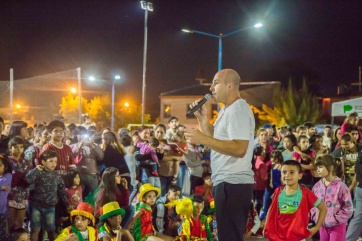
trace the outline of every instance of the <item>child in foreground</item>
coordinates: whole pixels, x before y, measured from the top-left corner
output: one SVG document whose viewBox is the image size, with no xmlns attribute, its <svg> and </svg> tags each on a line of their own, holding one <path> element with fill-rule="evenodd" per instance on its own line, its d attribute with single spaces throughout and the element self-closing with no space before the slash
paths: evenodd
<svg viewBox="0 0 362 241">
<path fill-rule="evenodd" d="M 138 197 L 140 202 L 136 208 L 136 212 L 133 218 L 127 226 L 127 229 L 130 230 L 134 223 L 133 231 L 134 229 L 134 239 L 137 241 L 170 241 L 175 239 L 171 237 L 160 233 L 156 233 L 152 223 L 152 207 L 156 202 L 157 197 L 160 195 L 160 189 L 152 186 L 149 182 L 140 186 L 140 192 Z"/>
<path fill-rule="evenodd" d="M 95 219 L 93 215 L 93 207 L 89 204 L 85 202 L 81 202 L 77 207 L 77 209 L 71 211 L 70 215 L 71 219 L 72 225 L 62 230 L 59 236 L 54 241 L 71 241 L 75 240 L 82 241 L 98 241 L 98 236 L 97 232 L 94 227 L 95 225 Z"/>
<path fill-rule="evenodd" d="M 37 165 L 37 167 L 27 173 L 25 177 L 26 182 L 30 184 L 34 184 L 35 188 L 30 192 L 30 216 L 31 240 L 36 241 L 37 239 L 43 223 L 46 225 L 44 227 L 47 232 L 49 240 L 53 241 L 55 234 L 55 208 L 59 200 L 62 200 L 64 207 L 66 207 L 70 210 L 66 192 L 64 182 L 59 173 L 55 169 L 57 165 L 58 156 L 57 153 L 51 150 L 46 150 L 40 155 L 41 165 Z"/>
<path fill-rule="evenodd" d="M 343 164 L 340 159 L 335 159 L 332 155 L 327 154 L 318 157 L 316 161 L 317 173 L 322 179 L 315 184 L 312 190 L 316 196 L 322 200 L 327 207 L 327 215 L 322 226 L 319 231 L 321 241 L 342 241 L 346 240 L 346 226 L 348 219 L 352 216 L 353 210 L 351 195 L 347 186 L 340 178 L 343 174 Z M 311 212 L 311 216 L 314 221 L 318 219 L 319 215 L 319 211 L 314 207 Z"/>
<path fill-rule="evenodd" d="M 314 235 L 322 225 L 327 212 L 327 209 L 324 203 L 319 200 L 310 190 L 299 185 L 298 182 L 302 177 L 302 167 L 297 161 L 291 160 L 287 160 L 282 165 L 281 171 L 282 175 L 282 181 L 285 185 L 276 189 L 272 197 L 272 203 L 269 209 L 264 231 L 265 236 L 271 241 L 280 241 L 301 240 L 306 239 Z M 319 211 L 319 215 L 315 226 L 308 230 L 309 212 L 315 206 Z"/>
<path fill-rule="evenodd" d="M 134 241 L 134 239 L 130 233 L 127 229 L 123 229 L 120 225 L 122 219 L 125 215 L 125 210 L 119 206 L 118 202 L 114 201 L 103 205 L 101 215 L 99 219 L 100 221 L 98 225 L 98 241 Z"/>
</svg>

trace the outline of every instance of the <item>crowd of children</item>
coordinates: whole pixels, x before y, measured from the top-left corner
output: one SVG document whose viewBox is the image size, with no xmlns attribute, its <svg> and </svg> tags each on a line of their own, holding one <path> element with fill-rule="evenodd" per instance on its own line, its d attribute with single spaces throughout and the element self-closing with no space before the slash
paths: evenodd
<svg viewBox="0 0 362 241">
<path fill-rule="evenodd" d="M 217 223 L 215 219 L 210 165 L 210 150 L 186 143 L 183 133 L 185 127 L 179 124 L 177 117 L 170 117 L 168 131 L 162 123 L 154 128 L 154 134 L 147 126 L 134 133 L 123 132 L 119 137 L 108 128 L 99 135 L 92 124 L 88 129 L 72 124 L 66 127 L 62 121 L 55 120 L 46 125 L 38 125 L 34 131 L 34 136 L 28 136 L 26 123 L 17 122 L 12 125 L 8 136 L 1 136 L 0 149 L 0 237 L 6 237 L 10 240 L 20 240 L 19 237 L 30 235 L 30 240 L 100 240 L 105 241 L 140 240 L 217 240 Z M 358 226 L 362 213 L 357 206 L 353 219 L 353 197 L 358 198 L 352 191 L 355 187 L 360 188 L 362 155 L 360 132 L 357 127 L 356 114 L 352 113 L 343 125 L 332 133 L 332 127 L 326 126 L 323 135 L 317 134 L 313 123 L 305 123 L 293 132 L 288 125 L 275 129 L 274 125 L 266 124 L 256 132 L 253 164 L 254 176 L 254 197 L 250 204 L 250 211 L 244 238 L 264 235 L 270 240 L 305 240 L 319 232 L 319 240 L 352 240 L 360 235 Z M 347 226 L 350 221 L 353 225 L 350 230 Z M 132 199 L 138 192 L 137 202 Z M 5 125 L 0 117 L 0 126 Z"/>
</svg>

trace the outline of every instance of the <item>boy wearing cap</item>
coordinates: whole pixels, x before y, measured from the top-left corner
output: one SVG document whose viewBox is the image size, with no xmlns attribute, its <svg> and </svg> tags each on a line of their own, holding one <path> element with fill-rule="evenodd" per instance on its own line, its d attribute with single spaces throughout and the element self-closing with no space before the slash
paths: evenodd
<svg viewBox="0 0 362 241">
<path fill-rule="evenodd" d="M 59 236 L 54 241 L 71 241 L 76 240 L 83 241 L 87 240 L 88 241 L 94 241 L 98 240 L 97 232 L 94 228 L 95 223 L 95 219 L 93 215 L 93 207 L 89 204 L 85 202 L 81 202 L 77 207 L 77 209 L 71 211 L 70 215 L 72 223 L 72 225 L 62 230 Z"/>
<path fill-rule="evenodd" d="M 125 240 L 121 238 L 124 238 L 128 241 L 134 241 L 134 239 L 130 233 L 127 229 L 123 229 L 120 225 L 122 219 L 125 215 L 125 210 L 119 206 L 118 202 L 114 202 L 110 202 L 104 205 L 101 210 L 100 222 L 98 226 L 98 240 L 103 241 L 116 241 Z"/>
<path fill-rule="evenodd" d="M 152 223 L 152 205 L 154 205 L 158 196 L 160 195 L 160 189 L 152 186 L 149 182 L 141 186 L 139 192 L 140 192 L 138 198 L 140 202 L 136 208 L 136 213 L 132 220 L 128 223 L 127 229 L 130 230 L 134 223 L 133 231 L 134 230 L 133 235 L 136 241 L 160 241 L 164 240 L 166 241 L 170 240 L 170 241 L 175 239 L 171 237 L 163 234 L 156 233 Z"/>
</svg>

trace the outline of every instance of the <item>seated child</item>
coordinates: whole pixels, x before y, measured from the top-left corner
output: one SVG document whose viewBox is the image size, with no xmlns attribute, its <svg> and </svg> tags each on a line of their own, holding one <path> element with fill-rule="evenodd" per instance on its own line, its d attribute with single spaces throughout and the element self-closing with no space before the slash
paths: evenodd
<svg viewBox="0 0 362 241">
<path fill-rule="evenodd" d="M 327 209 L 323 202 L 316 197 L 312 191 L 299 185 L 298 182 L 302 177 L 302 168 L 299 162 L 292 160 L 288 160 L 283 162 L 281 170 L 282 176 L 282 181 L 285 185 L 276 189 L 272 197 L 272 202 L 268 212 L 264 231 L 265 237 L 271 241 L 290 240 L 302 240 L 313 236 L 319 229 L 323 223 L 327 212 Z M 309 216 L 309 212 L 315 206 L 319 211 L 319 215 L 315 226 L 308 230 Z"/>
<path fill-rule="evenodd" d="M 148 142 L 137 142 L 137 147 L 141 148 L 140 149 L 140 153 L 143 154 L 150 154 L 152 159 L 155 163 L 151 163 L 152 169 L 152 175 L 157 177 L 158 175 L 157 169 L 157 165 L 159 165 L 159 161 L 156 153 L 156 149 L 159 145 L 160 144 L 157 138 L 151 137 Z"/>
<path fill-rule="evenodd" d="M 140 186 L 139 194 L 138 198 L 140 202 L 136 208 L 136 214 L 132 219 L 127 226 L 127 228 L 129 231 L 134 224 L 133 231 L 134 231 L 133 235 L 136 241 L 160 241 L 164 240 L 166 241 L 175 239 L 171 237 L 160 233 L 155 232 L 152 222 L 152 205 L 155 205 L 156 199 L 160 194 L 160 189 L 152 186 L 149 182 Z"/>
<path fill-rule="evenodd" d="M 168 193 L 162 197 L 159 198 L 156 202 L 156 207 L 153 212 L 153 217 L 155 221 L 156 219 L 155 225 L 158 232 L 174 237 L 178 235 L 177 229 L 180 224 L 180 216 L 176 212 L 174 207 L 169 207 L 165 205 L 179 198 L 181 192 L 181 188 L 176 185 L 171 184 L 169 188 Z"/>
<path fill-rule="evenodd" d="M 203 197 L 199 195 L 194 195 L 192 199 L 186 198 L 180 201 L 181 207 L 176 203 L 176 212 L 183 215 L 183 221 L 181 226 L 180 226 L 178 240 L 188 240 L 192 241 L 201 240 L 214 241 L 211 231 L 210 226 L 207 219 L 207 216 L 201 214 L 204 208 L 204 202 L 205 202 Z"/>
<path fill-rule="evenodd" d="M 210 208 L 210 203 L 214 200 L 212 192 L 213 184 L 212 180 L 211 179 L 211 173 L 207 172 L 202 174 L 203 181 L 203 185 L 197 186 L 195 188 L 194 194 L 200 195 L 204 197 L 205 203 L 203 214 L 207 214 Z"/>
<path fill-rule="evenodd" d="M 118 202 L 114 201 L 115 202 L 110 202 L 104 205 L 103 206 L 101 211 L 100 222 L 98 225 L 98 240 L 101 241 L 122 241 L 120 240 L 134 241 L 134 239 L 130 233 L 127 229 L 123 229 L 120 225 L 122 219 L 125 215 L 125 210 L 119 206 Z"/>
<path fill-rule="evenodd" d="M 58 156 L 56 152 L 51 150 L 45 150 L 40 156 L 40 161 L 42 165 L 37 165 L 37 167 L 28 172 L 25 178 L 26 182 L 30 184 L 34 184 L 34 188 L 30 193 L 30 218 L 31 236 L 32 240 L 37 240 L 43 222 L 45 225 L 44 227 L 47 232 L 50 240 L 54 240 L 55 222 L 55 208 L 60 198 L 65 206 L 70 210 L 70 208 L 64 182 L 59 173 L 55 169 L 57 164 Z"/>
<path fill-rule="evenodd" d="M 70 215 L 71 219 L 72 225 L 62 230 L 59 236 L 54 241 L 75 240 L 81 240 L 94 241 L 98 240 L 97 232 L 94 227 L 95 223 L 95 219 L 93 215 L 93 207 L 89 204 L 85 202 L 81 202 L 77 207 L 77 209 L 71 211 Z"/>
</svg>

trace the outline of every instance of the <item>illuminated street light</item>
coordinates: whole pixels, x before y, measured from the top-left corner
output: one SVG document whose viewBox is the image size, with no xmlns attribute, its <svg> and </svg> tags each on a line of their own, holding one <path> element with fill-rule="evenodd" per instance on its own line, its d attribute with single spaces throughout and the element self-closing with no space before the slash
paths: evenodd
<svg viewBox="0 0 362 241">
<path fill-rule="evenodd" d="M 219 39 L 218 58 L 218 70 L 220 71 L 222 68 L 222 39 L 226 37 L 230 36 L 245 30 L 253 28 L 259 28 L 263 26 L 262 23 L 257 23 L 252 27 L 248 27 L 240 29 L 224 34 L 220 33 L 219 35 L 213 34 L 208 33 L 196 30 L 184 29 L 182 29 L 183 32 L 190 33 L 194 33 L 208 36 L 212 37 L 217 38 Z"/>
<path fill-rule="evenodd" d="M 129 107 L 129 103 L 127 102 L 125 102 L 124 105 L 125 107 Z"/>
<path fill-rule="evenodd" d="M 22 107 L 20 104 L 16 104 L 16 108 L 19 109 Z"/>
<path fill-rule="evenodd" d="M 72 88 L 71 87 L 70 92 L 75 94 L 77 92 L 76 88 Z"/>
<path fill-rule="evenodd" d="M 259 28 L 263 26 L 263 24 L 262 23 L 258 23 L 254 25 L 254 28 Z"/>
<path fill-rule="evenodd" d="M 141 120 L 142 126 L 144 123 L 145 108 L 146 92 L 146 71 L 147 51 L 147 32 L 148 30 L 147 25 L 148 15 L 148 11 L 153 11 L 153 4 L 150 2 L 145 1 L 141 1 L 141 5 L 142 9 L 145 11 L 144 34 L 144 43 L 143 62 L 143 72 L 142 91 L 142 113 Z"/>
<path fill-rule="evenodd" d="M 114 131 L 114 114 L 115 98 L 115 80 L 117 80 L 121 79 L 121 76 L 119 75 L 115 75 L 113 79 L 109 82 L 105 80 L 105 82 L 112 85 L 112 91 L 111 110 L 112 108 L 111 115 L 111 130 Z M 89 76 L 88 80 L 89 79 L 90 81 L 94 81 L 97 79 L 93 76 Z"/>
</svg>

